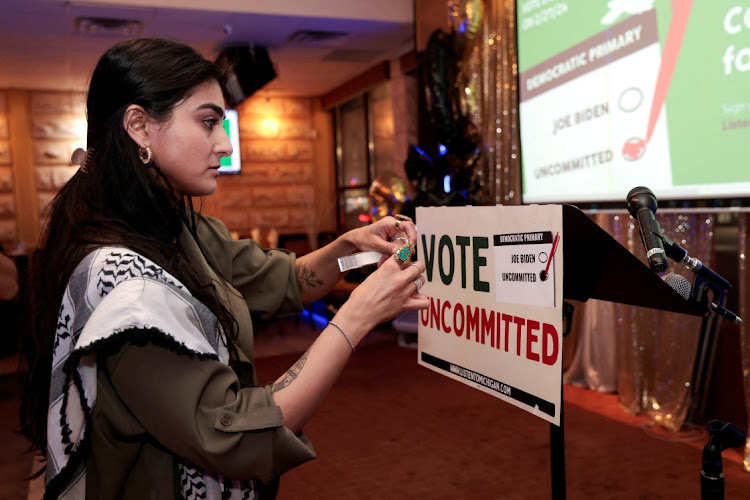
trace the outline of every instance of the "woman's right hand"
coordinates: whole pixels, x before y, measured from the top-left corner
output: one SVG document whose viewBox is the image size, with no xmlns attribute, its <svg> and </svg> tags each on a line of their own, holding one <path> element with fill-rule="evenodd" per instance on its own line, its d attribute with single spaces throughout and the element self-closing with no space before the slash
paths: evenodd
<svg viewBox="0 0 750 500">
<path fill-rule="evenodd" d="M 273 390 L 275 403 L 281 408 L 285 425 L 295 433 L 311 418 L 351 356 L 355 346 L 376 326 L 407 311 L 423 309 L 429 307 L 429 298 L 418 292 L 425 279 L 422 275 L 426 267 L 420 262 L 399 264 L 393 256 L 385 260 L 370 276 L 355 289 L 326 328 L 321 333 L 311 347 L 286 374 L 278 379 Z"/>
<path fill-rule="evenodd" d="M 429 298 L 418 291 L 426 280 L 423 274 L 425 269 L 424 264 L 418 261 L 401 265 L 392 257 L 385 260 L 379 268 L 369 276 L 354 290 L 349 298 L 336 314 L 335 322 L 352 326 L 351 330 L 360 332 L 363 337 L 376 326 L 397 316 L 407 311 L 426 309 L 429 305 Z M 362 338 L 358 338 L 351 341 L 358 342 Z M 417 285 L 417 279 L 422 284 Z"/>
</svg>

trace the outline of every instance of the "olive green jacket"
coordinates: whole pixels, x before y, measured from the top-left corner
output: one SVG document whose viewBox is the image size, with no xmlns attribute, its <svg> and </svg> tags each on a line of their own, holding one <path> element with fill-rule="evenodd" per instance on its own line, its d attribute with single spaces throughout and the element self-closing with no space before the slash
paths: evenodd
<svg viewBox="0 0 750 500">
<path fill-rule="evenodd" d="M 249 311 L 259 312 L 266 317 L 294 314 L 302 309 L 295 278 L 294 254 L 281 250 L 264 250 L 250 240 L 236 241 L 218 220 L 202 216 L 197 233 L 200 247 L 186 228 L 178 242 L 190 259 L 218 282 L 226 281 L 228 285 L 218 289 L 240 328 L 236 345 L 239 357 L 246 362 L 252 384 L 243 388 L 235 372 L 219 360 L 196 356 L 177 345 L 161 342 L 124 340 L 106 353 L 97 353 L 97 395 L 88 424 L 89 444 L 85 457 L 87 498 L 163 499 L 180 498 L 177 462 L 188 462 L 233 479 L 253 481 L 257 499 L 275 498 L 279 479 L 284 472 L 315 457 L 311 444 L 303 434 L 294 434 L 283 425 L 281 410 L 275 405 L 270 387 L 260 387 L 253 367 L 253 329 Z"/>
</svg>

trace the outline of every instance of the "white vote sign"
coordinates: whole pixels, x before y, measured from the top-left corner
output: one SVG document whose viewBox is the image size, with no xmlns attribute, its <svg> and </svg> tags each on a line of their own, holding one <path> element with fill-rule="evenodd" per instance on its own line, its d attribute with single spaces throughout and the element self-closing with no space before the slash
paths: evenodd
<svg viewBox="0 0 750 500">
<path fill-rule="evenodd" d="M 533 205 L 505 207 L 419 207 L 417 213 L 419 260 L 425 264 L 427 281 L 421 292 L 430 297 L 430 308 L 420 312 L 418 332 L 418 361 L 421 365 L 520 407 L 556 425 L 560 424 L 562 373 L 562 240 L 562 205 Z"/>
</svg>

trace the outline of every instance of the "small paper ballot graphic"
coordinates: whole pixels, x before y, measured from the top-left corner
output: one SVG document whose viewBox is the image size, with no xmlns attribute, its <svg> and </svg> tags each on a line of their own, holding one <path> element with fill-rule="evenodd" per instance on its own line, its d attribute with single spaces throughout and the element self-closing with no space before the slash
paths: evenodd
<svg viewBox="0 0 750 500">
<path fill-rule="evenodd" d="M 496 300 L 501 303 L 505 303 L 555 307 L 555 273 L 554 258 L 548 267 L 548 262 L 552 255 L 553 245 L 553 236 L 551 231 L 533 232 L 494 235 L 495 279 Z M 544 272 L 548 268 L 546 276 Z"/>
</svg>

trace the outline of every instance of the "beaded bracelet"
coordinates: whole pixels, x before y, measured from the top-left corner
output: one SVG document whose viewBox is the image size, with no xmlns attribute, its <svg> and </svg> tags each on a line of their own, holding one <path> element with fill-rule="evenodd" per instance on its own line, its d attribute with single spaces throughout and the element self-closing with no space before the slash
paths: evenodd
<svg viewBox="0 0 750 500">
<path fill-rule="evenodd" d="M 349 344 L 353 352 L 355 352 L 355 348 L 352 342 L 349 337 L 346 333 L 340 326 L 335 323 L 329 320 L 329 324 L 333 326 L 339 330 L 343 335 Z"/>
</svg>

